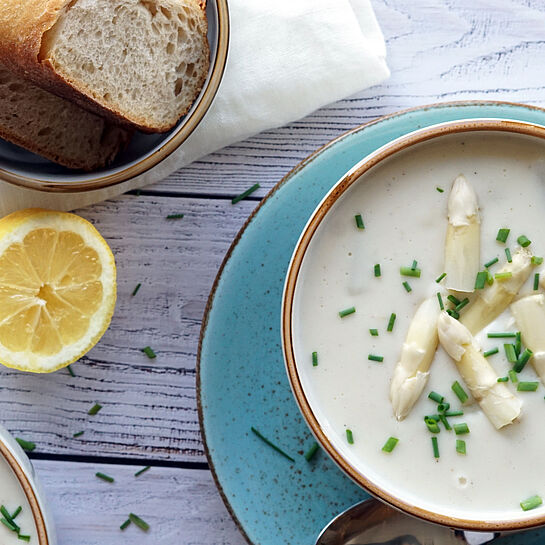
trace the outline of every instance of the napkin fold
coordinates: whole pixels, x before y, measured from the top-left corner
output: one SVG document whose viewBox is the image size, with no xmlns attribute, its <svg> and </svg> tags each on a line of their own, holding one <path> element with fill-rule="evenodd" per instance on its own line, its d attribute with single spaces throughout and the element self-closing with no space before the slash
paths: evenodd
<svg viewBox="0 0 545 545">
<path fill-rule="evenodd" d="M 200 125 L 179 149 L 161 163 L 146 173 L 115 187 L 69 195 L 58 195 L 17 188 L 2 181 L 0 187 L 0 214 L 4 215 L 16 209 L 35 206 L 65 210 L 79 208 L 161 180 L 176 170 L 212 152 L 265 130 L 281 126 L 306 116 L 321 107 L 379 83 L 389 76 L 384 39 L 369 0 L 230 0 L 231 42 L 225 74 L 216 98 Z"/>
</svg>

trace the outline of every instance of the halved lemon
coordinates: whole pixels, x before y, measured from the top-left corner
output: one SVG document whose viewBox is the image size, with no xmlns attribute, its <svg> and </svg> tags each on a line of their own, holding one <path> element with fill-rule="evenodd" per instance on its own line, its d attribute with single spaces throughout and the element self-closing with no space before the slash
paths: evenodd
<svg viewBox="0 0 545 545">
<path fill-rule="evenodd" d="M 110 323 L 116 301 L 116 269 L 113 255 L 107 243 L 89 222 L 73 214 L 36 209 L 28 209 L 10 214 L 0 220 L 0 363 L 21 370 L 41 373 L 54 371 L 79 359 L 97 343 Z"/>
</svg>

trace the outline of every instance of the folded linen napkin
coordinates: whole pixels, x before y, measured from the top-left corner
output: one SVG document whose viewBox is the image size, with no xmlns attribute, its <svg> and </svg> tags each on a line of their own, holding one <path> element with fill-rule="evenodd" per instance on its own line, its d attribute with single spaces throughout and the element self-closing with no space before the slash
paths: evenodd
<svg viewBox="0 0 545 545">
<path fill-rule="evenodd" d="M 64 210 L 72 210 L 160 180 L 187 164 L 216 150 L 265 130 L 281 126 L 305 116 L 319 108 L 383 81 L 389 74 L 385 59 L 386 53 L 384 40 L 369 0 L 230 0 L 231 41 L 228 61 L 223 80 L 213 104 L 197 129 L 175 153 L 147 173 L 114 187 L 80 194 L 58 195 L 17 188 L 0 181 L 0 216 L 21 208 L 36 206 Z"/>
</svg>

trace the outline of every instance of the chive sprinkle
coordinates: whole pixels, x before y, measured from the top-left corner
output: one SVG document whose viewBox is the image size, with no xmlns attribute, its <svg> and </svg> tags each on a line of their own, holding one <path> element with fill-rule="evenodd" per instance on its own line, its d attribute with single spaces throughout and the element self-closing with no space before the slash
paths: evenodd
<svg viewBox="0 0 545 545">
<path fill-rule="evenodd" d="M 516 354 L 515 352 L 515 348 L 513 344 L 504 344 L 504 348 L 505 352 L 507 358 L 510 363 L 515 363 L 517 360 Z"/>
<path fill-rule="evenodd" d="M 490 332 L 486 334 L 488 338 L 515 338 L 516 336 L 516 332 Z"/>
<path fill-rule="evenodd" d="M 460 454 L 465 455 L 466 453 L 466 444 L 464 440 L 461 440 L 457 439 L 456 442 L 456 452 Z"/>
<path fill-rule="evenodd" d="M 391 453 L 394 449 L 399 441 L 399 439 L 395 437 L 389 437 L 383 447 L 382 446 L 382 451 L 389 453 Z"/>
<path fill-rule="evenodd" d="M 416 270 L 418 263 L 416 260 L 413 260 L 413 262 L 411 266 L 411 270 Z"/>
<path fill-rule="evenodd" d="M 84 433 L 84 431 L 80 431 L 73 434 L 74 439 L 75 438 L 82 436 Z"/>
<path fill-rule="evenodd" d="M 374 267 L 374 276 L 376 277 L 380 277 L 381 275 L 381 268 L 380 264 L 376 264 Z"/>
<path fill-rule="evenodd" d="M 499 261 L 499 259 L 500 258 L 496 257 L 495 258 L 491 260 L 484 264 L 485 268 L 489 268 L 490 267 Z"/>
<path fill-rule="evenodd" d="M 147 346 L 141 349 L 141 350 L 149 359 L 153 359 L 157 357 L 155 352 L 154 351 L 150 346 Z"/>
<path fill-rule="evenodd" d="M 137 477 L 148 471 L 151 467 L 152 466 L 147 466 L 141 469 L 136 472 L 135 472 L 134 476 Z"/>
<path fill-rule="evenodd" d="M 444 414 L 440 414 L 439 417 L 444 426 L 447 431 L 450 431 L 452 428 L 449 423 L 447 419 Z"/>
<path fill-rule="evenodd" d="M 454 309 L 447 309 L 447 311 L 446 311 L 449 315 L 455 319 L 459 319 L 459 313 Z"/>
<path fill-rule="evenodd" d="M 496 273 L 493 277 L 497 280 L 501 280 L 502 281 L 510 279 L 512 276 L 512 272 L 509 271 L 505 272 Z"/>
<path fill-rule="evenodd" d="M 30 542 L 31 536 L 29 535 L 24 535 L 19 533 L 17 537 L 18 537 L 18 539 L 26 542 Z"/>
<path fill-rule="evenodd" d="M 136 515 L 130 512 L 129 516 L 129 520 L 135 524 L 137 526 L 144 531 L 148 531 L 150 527 L 148 523 L 147 523 L 142 519 Z"/>
<path fill-rule="evenodd" d="M 520 505 L 523 511 L 526 511 L 534 509 L 542 505 L 542 500 L 540 496 L 536 495 L 520 502 Z"/>
<path fill-rule="evenodd" d="M 439 452 L 438 441 L 436 436 L 432 436 L 434 437 L 431 437 L 432 446 L 433 450 L 433 454 L 435 458 L 439 458 L 440 456 Z"/>
<path fill-rule="evenodd" d="M 0 512 L 8 521 L 12 522 L 12 516 L 8 511 L 4 505 L 1 505 L 0 508 Z"/>
<path fill-rule="evenodd" d="M 314 366 L 318 366 L 318 356 L 317 352 L 312 352 L 312 365 Z"/>
<path fill-rule="evenodd" d="M 467 423 L 460 423 L 458 424 L 454 424 L 454 430 L 456 435 L 461 435 L 469 433 L 470 431 L 468 426 Z"/>
<path fill-rule="evenodd" d="M 469 302 L 469 300 L 466 296 L 455 308 L 456 312 L 460 312 Z"/>
<path fill-rule="evenodd" d="M 31 452 L 35 450 L 36 446 L 35 442 L 28 441 L 21 438 L 16 438 L 17 443 L 27 452 Z"/>
<path fill-rule="evenodd" d="M 463 411 L 459 410 L 457 411 L 453 411 L 445 412 L 445 416 L 448 417 L 454 417 L 461 416 L 465 413 Z"/>
<path fill-rule="evenodd" d="M 72 377 L 76 377 L 76 375 L 71 366 L 72 365 L 68 365 L 67 368 L 67 369 L 69 373 Z"/>
<path fill-rule="evenodd" d="M 413 290 L 412 289 L 408 282 L 406 281 L 402 283 L 402 284 L 407 292 L 409 293 Z"/>
<path fill-rule="evenodd" d="M 18 526 L 10 520 L 8 520 L 2 517 L 1 519 L 0 517 L 0 522 L 13 532 L 18 532 Z"/>
<path fill-rule="evenodd" d="M 366 228 L 365 227 L 362 216 L 361 214 L 357 214 L 356 216 L 355 214 L 355 220 L 357 228 L 362 230 Z"/>
<path fill-rule="evenodd" d="M 134 296 L 137 294 L 141 286 L 141 283 L 138 283 L 134 289 L 131 295 Z"/>
<path fill-rule="evenodd" d="M 468 399 L 469 397 L 468 395 L 459 383 L 460 382 L 456 381 L 452 384 L 451 388 L 456 395 L 459 399 L 461 403 L 465 403 Z"/>
<path fill-rule="evenodd" d="M 354 440 L 352 431 L 350 429 L 346 429 L 346 438 L 348 443 L 350 444 L 354 444 Z"/>
<path fill-rule="evenodd" d="M 89 408 L 88 414 L 92 416 L 96 415 L 103 407 L 100 404 L 96 403 L 90 410 Z"/>
<path fill-rule="evenodd" d="M 374 329 L 369 329 L 369 331 L 372 337 L 373 336 L 378 336 L 379 334 L 378 329 L 376 329 L 372 328 Z"/>
<path fill-rule="evenodd" d="M 439 404 L 443 402 L 445 397 L 433 391 L 432 391 L 428 394 L 428 398 L 434 401 Z"/>
<path fill-rule="evenodd" d="M 541 265 L 543 262 L 543 257 L 532 256 L 531 259 L 531 264 L 534 265 Z"/>
<path fill-rule="evenodd" d="M 260 439 L 269 446 L 286 458 L 292 462 L 295 462 L 295 460 L 281 449 L 260 433 L 257 429 L 252 426 L 251 431 Z"/>
<path fill-rule="evenodd" d="M 499 348 L 497 347 L 494 348 L 489 350 L 483 353 L 483 355 L 485 358 L 498 353 L 499 352 Z"/>
<path fill-rule="evenodd" d="M 166 219 L 169 220 L 177 219 L 181 219 L 185 216 L 184 215 L 183 213 L 174 213 L 176 214 L 171 214 L 166 216 Z"/>
<path fill-rule="evenodd" d="M 444 310 L 444 305 L 441 294 L 440 292 L 437 292 L 437 296 L 439 304 L 440 309 L 443 310 Z"/>
<path fill-rule="evenodd" d="M 232 204 L 236 204 L 250 195 L 254 192 L 261 186 L 258 182 L 251 187 L 239 195 L 233 198 L 232 200 Z"/>
<path fill-rule="evenodd" d="M 442 279 L 443 280 L 447 275 L 447 273 L 446 272 L 442 273 L 438 278 L 436 278 L 435 282 L 438 283 L 440 283 Z"/>
<path fill-rule="evenodd" d="M 487 272 L 485 271 L 481 271 L 477 273 L 474 288 L 477 289 L 484 289 L 487 278 Z"/>
<path fill-rule="evenodd" d="M 431 433 L 440 433 L 440 429 L 436 420 L 432 418 L 426 417 L 425 416 L 424 421 L 428 429 Z"/>
<path fill-rule="evenodd" d="M 531 241 L 524 235 L 522 235 L 517 238 L 517 242 L 518 242 L 520 246 L 525 247 L 529 246 L 531 243 Z"/>
<path fill-rule="evenodd" d="M 505 377 L 499 377 L 497 380 L 498 383 L 504 382 L 508 382 L 509 381 L 509 377 L 507 376 L 503 376 Z"/>
<path fill-rule="evenodd" d="M 533 288 L 534 290 L 538 290 L 539 289 L 539 285 L 540 273 L 535 273 L 534 277 L 534 281 Z"/>
<path fill-rule="evenodd" d="M 391 313 L 388 324 L 387 329 L 388 332 L 392 332 L 393 330 L 396 318 L 396 314 L 395 313 Z"/>
<path fill-rule="evenodd" d="M 505 252 L 507 261 L 510 263 L 512 262 L 512 256 L 509 248 L 505 248 Z"/>
<path fill-rule="evenodd" d="M 444 403 L 440 403 L 437 407 L 438 412 L 440 413 L 444 413 L 450 409 L 450 404 L 447 402 L 442 402 Z"/>
<path fill-rule="evenodd" d="M 500 242 L 505 243 L 509 235 L 510 231 L 510 229 L 504 228 L 500 228 L 498 232 L 496 239 L 496 240 Z"/>
<path fill-rule="evenodd" d="M 373 361 L 379 362 L 383 362 L 384 358 L 383 356 L 373 355 L 375 354 L 369 354 L 368 356 L 368 360 Z"/>
<path fill-rule="evenodd" d="M 517 391 L 528 392 L 534 392 L 538 389 L 539 382 L 532 382 L 522 381 L 518 383 L 517 387 Z"/>
<path fill-rule="evenodd" d="M 314 457 L 316 453 L 319 449 L 319 444 L 316 442 L 314 442 L 309 449 L 305 452 L 304 456 L 308 463 Z"/>
<path fill-rule="evenodd" d="M 461 301 L 453 295 L 448 295 L 447 298 L 453 305 L 457 306 Z"/>
<path fill-rule="evenodd" d="M 22 506 L 18 506 L 14 512 L 11 516 L 11 520 L 13 520 L 20 514 L 22 510 Z"/>
<path fill-rule="evenodd" d="M 112 483 L 116 480 L 114 478 L 110 476 L 100 472 L 98 472 L 94 475 L 98 478 L 101 479 L 110 483 Z"/>
<path fill-rule="evenodd" d="M 516 333 L 515 352 L 518 359 L 519 357 L 521 352 L 522 346 L 521 333 L 520 331 Z"/>
<path fill-rule="evenodd" d="M 120 529 L 123 531 L 124 530 L 131 524 L 131 521 L 132 520 L 128 519 L 120 525 Z"/>
<path fill-rule="evenodd" d="M 400 273 L 402 276 L 406 276 L 420 278 L 421 274 L 421 270 L 422 269 L 403 266 L 404 267 L 400 267 Z"/>
<path fill-rule="evenodd" d="M 338 312 L 339 316 L 342 318 L 346 317 L 347 316 L 356 312 L 356 311 L 355 307 L 352 307 L 345 309 Z"/>
<path fill-rule="evenodd" d="M 491 273 L 488 270 L 486 271 L 487 275 L 487 283 L 490 287 L 494 282 L 494 278 Z"/>
<path fill-rule="evenodd" d="M 439 187 L 436 187 L 436 189 L 439 193 L 443 193 L 444 191 L 445 190 Z"/>
<path fill-rule="evenodd" d="M 508 371 L 508 375 L 511 380 L 512 383 L 518 383 L 518 378 L 516 372 L 512 369 Z"/>
<path fill-rule="evenodd" d="M 520 373 L 532 355 L 534 353 L 529 349 L 527 347 L 517 360 L 513 367 L 513 370 L 518 373 Z"/>
<path fill-rule="evenodd" d="M 440 415 L 438 414 L 434 414 L 432 415 L 426 415 L 424 418 L 425 420 L 428 419 L 434 420 L 435 422 L 439 422 L 440 418 Z"/>
</svg>

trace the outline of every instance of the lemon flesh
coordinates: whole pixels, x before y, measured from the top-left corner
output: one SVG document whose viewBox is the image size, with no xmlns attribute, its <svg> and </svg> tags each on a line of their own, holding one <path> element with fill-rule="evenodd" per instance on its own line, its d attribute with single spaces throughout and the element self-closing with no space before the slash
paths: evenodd
<svg viewBox="0 0 545 545">
<path fill-rule="evenodd" d="M 72 214 L 40 210 L 23 210 L 0 219 L 0 363 L 25 371 L 50 372 L 74 362 L 96 344 L 110 323 L 116 299 L 116 274 L 114 258 L 106 242 L 89 222 Z"/>
</svg>

